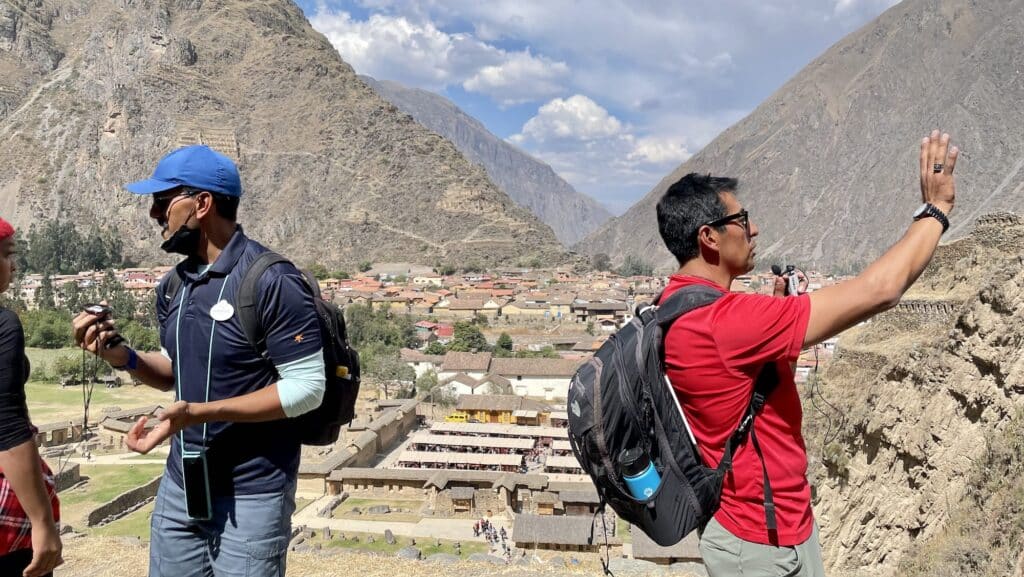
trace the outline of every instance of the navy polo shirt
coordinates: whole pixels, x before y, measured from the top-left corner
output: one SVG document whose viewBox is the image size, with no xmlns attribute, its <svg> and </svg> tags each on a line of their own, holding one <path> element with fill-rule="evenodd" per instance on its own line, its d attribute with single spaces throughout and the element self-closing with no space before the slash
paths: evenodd
<svg viewBox="0 0 1024 577">
<path fill-rule="evenodd" d="M 189 402 L 207 401 L 207 372 L 209 368 L 209 401 L 241 396 L 261 389 L 279 380 L 274 367 L 316 354 L 322 347 L 313 294 L 298 270 L 290 263 L 274 264 L 263 274 L 258 285 L 258 317 L 265 334 L 270 362 L 262 358 L 246 339 L 237 314 L 237 293 L 245 272 L 257 256 L 269 249 L 247 238 L 239 225 L 231 239 L 214 263 L 203 273 L 201 263 L 191 257 L 182 262 L 163 279 L 158 287 L 156 308 L 160 329 L 160 342 L 169 354 L 176 379 L 176 397 Z M 204 440 L 203 425 L 191 426 L 183 431 L 187 450 L 197 450 L 205 444 L 213 495 L 260 494 L 281 491 L 297 477 L 300 451 L 299 435 L 292 421 L 286 419 L 260 423 L 207 422 Z M 174 435 L 166 472 L 177 484 L 182 485 L 180 436 Z M 221 299 L 236 308 L 230 319 L 215 322 L 209 311 Z M 177 295 L 166 295 L 167 278 L 174 274 L 180 275 L 183 281 Z"/>
</svg>

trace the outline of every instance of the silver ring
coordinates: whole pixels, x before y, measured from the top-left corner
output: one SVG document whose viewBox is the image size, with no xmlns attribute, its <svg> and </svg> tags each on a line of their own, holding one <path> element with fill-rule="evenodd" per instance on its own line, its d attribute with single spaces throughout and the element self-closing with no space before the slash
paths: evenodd
<svg viewBox="0 0 1024 577">
<path fill-rule="evenodd" d="M 940 173 L 944 170 L 944 165 L 940 163 L 935 163 L 933 166 L 933 172 L 936 173 Z"/>
</svg>

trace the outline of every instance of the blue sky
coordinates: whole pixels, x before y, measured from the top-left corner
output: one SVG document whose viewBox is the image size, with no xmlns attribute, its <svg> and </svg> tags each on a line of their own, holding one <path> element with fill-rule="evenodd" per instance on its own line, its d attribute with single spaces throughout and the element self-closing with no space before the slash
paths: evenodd
<svg viewBox="0 0 1024 577">
<path fill-rule="evenodd" d="M 489 130 L 547 163 L 580 191 L 591 195 L 617 214 L 625 211 L 665 175 L 750 111 L 832 44 L 896 4 L 897 0 L 476 0 L 298 0 L 315 28 L 324 34 L 358 73 L 438 92 L 484 123 Z"/>
</svg>

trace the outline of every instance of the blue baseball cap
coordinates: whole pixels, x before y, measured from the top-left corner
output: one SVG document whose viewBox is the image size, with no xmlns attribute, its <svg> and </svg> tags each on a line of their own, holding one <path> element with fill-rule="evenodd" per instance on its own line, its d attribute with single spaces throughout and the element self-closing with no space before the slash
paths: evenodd
<svg viewBox="0 0 1024 577">
<path fill-rule="evenodd" d="M 204 145 L 192 145 L 175 150 L 164 157 L 158 164 L 151 178 L 125 185 L 125 189 L 135 194 L 149 195 L 184 186 L 232 197 L 240 197 L 242 193 L 240 176 L 236 165 L 226 156 Z"/>
</svg>

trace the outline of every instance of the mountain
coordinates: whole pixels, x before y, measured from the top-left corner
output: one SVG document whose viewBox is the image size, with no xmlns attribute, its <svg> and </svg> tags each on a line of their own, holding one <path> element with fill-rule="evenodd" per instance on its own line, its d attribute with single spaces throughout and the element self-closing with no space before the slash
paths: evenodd
<svg viewBox="0 0 1024 577">
<path fill-rule="evenodd" d="M 313 30 L 300 9 L 289 0 L 157 0 L 142 2 L 107 0 L 0 0 L 0 155 L 6 162 L 0 177 L 0 212 L 22 229 L 41 218 L 58 216 L 70 223 L 104 222 L 120 230 L 129 256 L 147 262 L 167 262 L 145 203 L 120 190 L 121 184 L 148 176 L 161 156 L 179 146 L 202 141 L 238 160 L 246 192 L 239 217 L 250 235 L 301 262 L 346 267 L 365 260 L 488 265 L 538 258 L 547 263 L 563 261 L 565 254 L 550 228 L 511 200 L 492 183 L 482 169 L 466 160 L 450 142 L 422 127 L 366 86 L 323 36 Z"/>
<path fill-rule="evenodd" d="M 494 182 L 522 207 L 526 208 L 551 227 L 560 241 L 570 246 L 595 230 L 613 215 L 594 199 L 576 191 L 570 184 L 561 178 L 546 164 L 490 133 L 478 120 L 467 114 L 446 98 L 428 91 L 407 87 L 396 82 L 360 76 L 384 98 L 428 128 L 450 140 L 469 160 L 482 166 Z"/>
<path fill-rule="evenodd" d="M 1024 487 L 1024 365 L 1020 355 L 1024 315 L 1024 218 L 1013 213 L 983 215 L 966 238 L 940 246 L 932 262 L 898 306 L 840 337 L 836 354 L 826 370 L 803 391 L 805 435 L 815 499 L 813 505 L 829 575 L 852 577 L 932 577 L 937 576 L 990 577 L 1020 575 L 1024 565 L 1024 510 L 1020 505 Z"/>
<path fill-rule="evenodd" d="M 757 243 L 763 266 L 775 262 L 846 270 L 874 259 L 902 234 L 919 203 L 917 160 L 919 139 L 935 127 L 948 131 L 963 151 L 958 168 L 958 201 L 947 240 L 964 236 L 979 215 L 993 210 L 1024 210 L 1024 133 L 1019 129 L 1024 123 L 1024 52 L 1005 48 L 1018 45 L 1024 32 L 1024 1 L 980 2 L 973 0 L 906 0 L 828 49 L 747 116 L 662 180 L 652 191 L 620 218 L 613 219 L 578 246 L 581 251 L 608 253 L 617 262 L 632 254 L 668 269 L 676 266 L 657 233 L 655 205 L 668 186 L 690 171 L 739 177 L 741 198 L 761 230 Z"/>
</svg>

